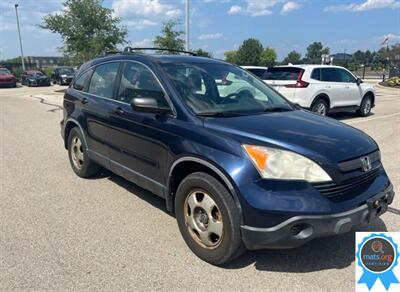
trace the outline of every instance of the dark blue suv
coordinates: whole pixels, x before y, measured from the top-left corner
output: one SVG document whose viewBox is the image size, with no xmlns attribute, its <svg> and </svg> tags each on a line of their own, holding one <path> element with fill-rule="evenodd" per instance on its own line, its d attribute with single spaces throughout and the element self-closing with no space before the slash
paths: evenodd
<svg viewBox="0 0 400 292">
<path fill-rule="evenodd" d="M 362 132 L 335 120 L 308 112 L 289 102 L 278 93 L 247 71 L 222 61 L 197 56 L 136 53 L 128 48 L 123 52 L 97 58 L 83 65 L 64 97 L 64 118 L 61 123 L 62 133 L 73 171 L 80 177 L 88 177 L 97 173 L 100 167 L 106 168 L 165 199 L 167 209 L 175 214 L 180 231 L 186 243 L 197 256 L 213 264 L 223 264 L 235 258 L 245 249 L 277 248 L 291 248 L 299 246 L 314 238 L 344 233 L 362 224 L 366 224 L 386 211 L 394 196 L 393 188 L 381 163 L 380 151 L 374 140 Z"/>
</svg>

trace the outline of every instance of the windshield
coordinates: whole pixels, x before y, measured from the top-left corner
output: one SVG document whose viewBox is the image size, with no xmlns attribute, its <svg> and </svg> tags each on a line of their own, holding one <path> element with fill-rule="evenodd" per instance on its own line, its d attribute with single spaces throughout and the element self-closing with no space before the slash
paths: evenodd
<svg viewBox="0 0 400 292">
<path fill-rule="evenodd" d="M 277 93 L 265 84 L 244 70 L 234 66 L 226 64 L 215 64 L 211 63 L 195 64 L 162 64 L 163 67 L 174 84 L 181 97 L 184 101 L 193 111 L 196 115 L 239 114 L 247 114 L 262 113 L 267 111 L 280 110 L 292 110 L 291 105 Z"/>
<path fill-rule="evenodd" d="M 300 73 L 302 73 L 304 70 L 300 68 L 294 67 L 276 67 L 272 68 L 269 68 L 262 78 L 265 80 L 297 80 Z"/>
<path fill-rule="evenodd" d="M 5 69 L 1 68 L 0 71 L 0 75 L 6 75 L 11 74 L 9 70 L 7 69 Z"/>
<path fill-rule="evenodd" d="M 37 71 L 30 73 L 27 75 L 32 76 L 43 76 L 45 75 L 41 72 Z"/>
<path fill-rule="evenodd" d="M 74 72 L 72 68 L 60 68 L 59 70 L 60 74 L 73 74 Z"/>
</svg>

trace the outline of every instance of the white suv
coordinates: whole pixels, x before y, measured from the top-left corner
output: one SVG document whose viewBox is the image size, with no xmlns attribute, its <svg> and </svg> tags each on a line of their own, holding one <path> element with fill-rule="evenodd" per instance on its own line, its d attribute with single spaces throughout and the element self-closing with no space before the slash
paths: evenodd
<svg viewBox="0 0 400 292">
<path fill-rule="evenodd" d="M 328 112 L 341 111 L 352 111 L 356 110 L 360 116 L 368 116 L 375 102 L 375 93 L 372 86 L 362 82 L 362 80 L 343 67 L 324 65 L 290 65 L 273 67 L 265 71 L 263 75 L 259 77 L 292 102 L 325 116 Z"/>
</svg>

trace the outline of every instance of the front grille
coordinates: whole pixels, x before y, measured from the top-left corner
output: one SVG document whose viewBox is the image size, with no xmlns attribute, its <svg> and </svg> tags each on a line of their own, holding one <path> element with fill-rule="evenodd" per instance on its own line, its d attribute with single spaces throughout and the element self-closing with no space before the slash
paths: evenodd
<svg viewBox="0 0 400 292">
<path fill-rule="evenodd" d="M 343 195 L 354 189 L 358 187 L 364 186 L 368 186 L 378 175 L 380 167 L 379 167 L 367 173 L 352 179 L 346 180 L 342 183 L 338 184 L 334 183 L 317 183 L 313 184 L 314 188 L 315 188 L 323 195 L 328 198 L 332 198 Z"/>
<path fill-rule="evenodd" d="M 375 167 L 380 164 L 380 154 L 379 150 L 376 151 L 371 153 L 360 157 L 342 162 L 339 163 L 338 166 L 341 172 L 347 172 L 362 169 L 362 163 L 361 158 L 369 156 L 372 166 Z"/>
</svg>

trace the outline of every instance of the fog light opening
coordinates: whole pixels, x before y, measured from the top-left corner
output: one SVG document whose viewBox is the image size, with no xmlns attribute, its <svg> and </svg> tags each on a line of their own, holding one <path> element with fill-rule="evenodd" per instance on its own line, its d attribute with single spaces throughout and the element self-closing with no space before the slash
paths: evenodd
<svg viewBox="0 0 400 292">
<path fill-rule="evenodd" d="M 313 232 L 313 228 L 311 225 L 304 223 L 300 223 L 302 224 L 297 224 L 292 226 L 290 229 L 291 235 L 298 239 L 303 239 L 307 238 L 311 236 Z"/>
</svg>

